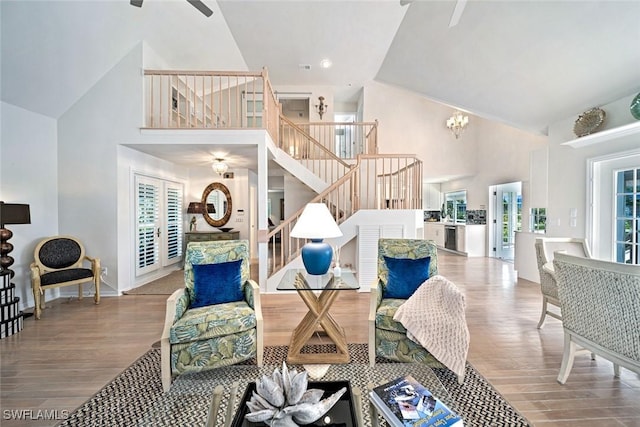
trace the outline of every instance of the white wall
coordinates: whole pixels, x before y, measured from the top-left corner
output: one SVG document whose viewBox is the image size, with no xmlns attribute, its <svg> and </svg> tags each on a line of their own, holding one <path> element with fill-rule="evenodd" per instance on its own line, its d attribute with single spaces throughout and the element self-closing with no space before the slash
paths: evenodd
<svg viewBox="0 0 640 427">
<path fill-rule="evenodd" d="M 488 207 L 490 203 L 488 196 L 488 187 L 494 185 L 522 181 L 523 184 L 529 181 L 530 153 L 545 147 L 547 143 L 545 137 L 535 135 L 498 123 L 492 122 L 479 118 L 475 118 L 470 126 L 476 127 L 477 147 L 474 168 L 477 172 L 474 176 L 444 183 L 441 187 L 443 193 L 463 189 L 467 189 L 467 209 L 480 209 L 484 206 Z M 446 162 L 456 161 L 454 159 L 441 159 Z"/>
<path fill-rule="evenodd" d="M 284 193 L 285 215 L 285 219 L 291 216 L 301 209 L 317 195 L 316 193 L 296 178 L 285 172 L 284 181 Z"/>
<path fill-rule="evenodd" d="M 381 83 L 374 82 L 365 86 L 364 97 L 365 120 L 379 119 L 378 141 L 381 153 L 415 154 L 423 163 L 423 181 L 441 182 L 441 193 L 467 189 L 468 209 L 480 209 L 489 206 L 488 187 L 497 184 L 529 180 L 530 152 L 546 147 L 546 138 L 474 116 L 469 114 L 469 125 L 459 139 L 455 139 L 445 123 L 455 108 L 434 102 L 411 92 Z"/>
<path fill-rule="evenodd" d="M 440 181 L 465 176 L 472 176 L 477 172 L 476 155 L 476 139 L 479 131 L 474 116 L 469 117 L 471 124 L 460 139 L 456 140 L 444 124 L 455 109 L 442 104 L 436 103 L 409 91 L 377 82 L 371 82 L 364 87 L 364 121 L 379 120 L 378 135 L 379 153 L 414 154 L 424 162 L 423 177 L 425 181 Z"/>
<path fill-rule="evenodd" d="M 16 296 L 20 297 L 20 309 L 34 305 L 31 289 L 29 265 L 33 260 L 34 249 L 38 242 L 46 237 L 58 234 L 57 127 L 56 120 L 6 103 L 0 103 L 1 136 L 0 141 L 0 200 L 9 203 L 26 203 L 30 205 L 31 225 L 6 225 L 14 233 L 10 243 L 15 247 L 10 254 L 16 261 L 11 267 L 17 275 L 10 281 L 16 285 Z"/>
<path fill-rule="evenodd" d="M 549 129 L 549 160 L 547 222 L 547 236 L 587 237 L 586 223 L 587 203 L 587 170 L 586 165 L 588 159 L 638 149 L 640 142 L 638 136 L 626 136 L 598 144 L 577 148 L 560 145 L 565 142 L 576 138 L 572 131 L 575 120 L 581 112 L 576 112 L 575 116 L 569 117 L 552 124 Z M 631 94 L 616 101 L 600 107 L 606 112 L 606 120 L 601 130 L 611 129 L 626 124 L 635 122 L 629 111 L 629 106 L 635 94 Z M 575 228 L 570 225 L 570 212 L 572 208 L 577 208 L 578 215 Z"/>
<path fill-rule="evenodd" d="M 123 205 L 118 203 L 117 148 L 121 142 L 139 137 L 143 108 L 143 82 L 141 73 L 142 63 L 142 43 L 134 48 L 58 120 L 59 198 L 59 233 L 74 235 L 84 242 L 88 254 L 101 258 L 101 264 L 109 269 L 107 281 L 111 286 L 105 288 L 106 293 L 117 291 L 119 287 L 128 288 L 128 277 L 118 273 L 119 260 L 118 255 L 119 242 L 125 247 L 121 230 L 129 230 L 127 211 L 123 211 Z M 132 242 L 126 241 L 130 248 Z"/>
</svg>

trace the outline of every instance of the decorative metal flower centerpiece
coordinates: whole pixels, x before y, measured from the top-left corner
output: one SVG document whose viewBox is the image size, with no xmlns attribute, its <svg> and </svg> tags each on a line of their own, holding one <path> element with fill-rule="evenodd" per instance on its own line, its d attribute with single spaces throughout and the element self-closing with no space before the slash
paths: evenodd
<svg viewBox="0 0 640 427">
<path fill-rule="evenodd" d="M 329 411 L 346 391 L 345 386 L 328 398 L 321 400 L 325 391 L 318 389 L 307 389 L 308 384 L 307 371 L 299 372 L 295 369 L 289 370 L 284 362 L 281 373 L 276 367 L 271 378 L 264 374 L 262 379 L 256 381 L 256 390 L 246 405 L 251 412 L 245 415 L 246 420 L 253 422 L 263 422 L 272 427 L 294 427 L 313 423 Z"/>
</svg>

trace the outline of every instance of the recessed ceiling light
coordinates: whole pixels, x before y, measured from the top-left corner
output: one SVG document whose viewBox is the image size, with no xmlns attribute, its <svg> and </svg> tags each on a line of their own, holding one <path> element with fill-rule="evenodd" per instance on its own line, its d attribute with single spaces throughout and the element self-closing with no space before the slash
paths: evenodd
<svg viewBox="0 0 640 427">
<path fill-rule="evenodd" d="M 323 59 L 320 63 L 321 67 L 325 69 L 329 68 L 333 65 L 332 64 L 331 60 L 327 59 Z"/>
</svg>

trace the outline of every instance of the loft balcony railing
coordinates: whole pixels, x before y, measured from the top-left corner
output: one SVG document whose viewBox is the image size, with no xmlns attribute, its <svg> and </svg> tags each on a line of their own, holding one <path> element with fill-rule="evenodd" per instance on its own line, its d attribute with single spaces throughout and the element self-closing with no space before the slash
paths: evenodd
<svg viewBox="0 0 640 427">
<path fill-rule="evenodd" d="M 358 211 L 362 209 L 422 209 L 422 185 L 423 163 L 412 155 L 358 155 L 356 164 L 339 179 L 308 203 L 325 203 L 339 225 Z M 292 238 L 291 233 L 304 208 L 302 208 L 277 226 L 267 234 L 269 261 L 268 271 L 269 277 L 281 269 L 298 255 L 306 240 Z"/>
<path fill-rule="evenodd" d="M 157 129 L 266 129 L 274 141 L 278 140 L 280 105 L 276 98 L 265 67 L 261 72 L 219 71 L 185 71 L 145 70 L 145 127 Z"/>
<path fill-rule="evenodd" d="M 378 154 L 377 122 L 316 122 L 296 124 L 281 116 L 281 105 L 278 101 L 265 68 L 261 72 L 225 71 L 193 71 L 145 70 L 145 128 L 162 129 L 266 129 L 274 140 L 287 148 L 287 153 L 299 159 L 310 154 L 302 145 L 314 145 L 315 155 L 323 154 L 316 147 L 324 147 L 324 151 L 333 153 L 333 158 L 353 161 L 360 154 Z"/>
</svg>

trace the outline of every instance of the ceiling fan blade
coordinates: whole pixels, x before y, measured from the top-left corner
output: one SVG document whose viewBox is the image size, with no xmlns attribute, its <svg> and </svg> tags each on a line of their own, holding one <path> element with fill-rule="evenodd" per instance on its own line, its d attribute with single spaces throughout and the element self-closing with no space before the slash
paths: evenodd
<svg viewBox="0 0 640 427">
<path fill-rule="evenodd" d="M 143 0 L 130 0 L 130 4 L 137 7 L 142 7 Z"/>
<path fill-rule="evenodd" d="M 188 2 L 196 8 L 207 17 L 210 17 L 213 13 L 213 11 L 209 8 L 200 0 L 187 0 Z"/>
<path fill-rule="evenodd" d="M 467 0 L 457 0 L 451 19 L 450 18 L 449 28 L 456 26 L 459 22 L 463 12 L 467 3 Z"/>
</svg>

